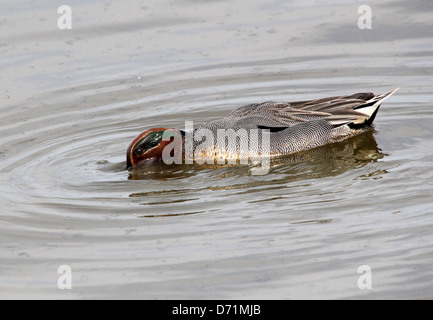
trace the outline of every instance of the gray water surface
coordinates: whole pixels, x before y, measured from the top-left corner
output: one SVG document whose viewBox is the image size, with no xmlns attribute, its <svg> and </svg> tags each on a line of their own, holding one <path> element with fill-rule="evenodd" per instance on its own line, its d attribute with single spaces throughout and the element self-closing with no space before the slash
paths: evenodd
<svg viewBox="0 0 433 320">
<path fill-rule="evenodd" d="M 371 31 L 358 29 L 358 7 L 364 3 L 340 0 L 246 1 L 75 1 L 72 6 L 72 30 L 58 30 L 58 2 L 49 0 L 42 4 L 9 2 L 0 4 L 0 298 L 113 299 L 320 299 L 433 298 L 433 139 L 433 5 L 428 1 L 376 1 L 372 3 L 373 23 Z M 294 101 L 367 91 L 382 93 L 401 87 L 398 92 L 384 102 L 376 119 L 374 131 L 344 142 L 275 163 L 267 175 L 252 175 L 248 166 L 231 167 L 159 166 L 130 172 L 125 170 L 125 148 L 138 133 L 152 127 L 184 128 L 186 121 L 194 121 L 194 127 L 223 116 L 238 106 L 270 100 Z M 72 269 L 72 290 L 58 289 L 58 267 L 67 264 Z M 371 267 L 372 288 L 361 290 L 358 286 L 362 264 Z"/>
</svg>

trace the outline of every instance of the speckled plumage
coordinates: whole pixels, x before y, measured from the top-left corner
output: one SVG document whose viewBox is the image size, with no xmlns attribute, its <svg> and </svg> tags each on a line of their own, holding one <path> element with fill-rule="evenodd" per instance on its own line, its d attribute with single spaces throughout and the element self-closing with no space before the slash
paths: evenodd
<svg viewBox="0 0 433 320">
<path fill-rule="evenodd" d="M 289 154 L 343 140 L 360 133 L 371 128 L 372 123 L 382 102 L 397 90 L 380 95 L 375 95 L 369 92 L 365 93 L 359 93 L 348 96 L 338 96 L 326 98 L 288 103 L 271 101 L 257 104 L 252 104 L 240 107 L 234 110 L 222 119 L 209 122 L 195 129 L 196 133 L 201 129 L 207 129 L 211 131 L 217 136 L 217 129 L 232 129 L 236 132 L 240 129 L 257 129 L 261 130 L 266 129 L 270 131 L 270 155 L 273 156 Z M 232 155 L 227 158 L 238 157 L 242 152 L 241 143 L 237 143 L 235 150 L 227 148 Z M 251 138 L 249 142 L 261 144 L 261 134 L 258 141 Z M 195 143 L 195 148 L 200 143 Z"/>
</svg>

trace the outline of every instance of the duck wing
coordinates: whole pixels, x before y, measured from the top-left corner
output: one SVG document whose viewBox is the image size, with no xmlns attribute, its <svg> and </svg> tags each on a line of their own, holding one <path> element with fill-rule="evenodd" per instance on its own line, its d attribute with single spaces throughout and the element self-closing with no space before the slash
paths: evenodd
<svg viewBox="0 0 433 320">
<path fill-rule="evenodd" d="M 288 103 L 271 101 L 243 106 L 236 109 L 220 120 L 214 121 L 214 124 L 219 124 L 218 127 L 235 128 L 266 128 L 275 131 L 311 121 L 324 119 L 328 121 L 331 125 L 335 127 L 347 124 L 359 125 L 364 124 L 370 125 L 374 118 L 382 101 L 394 93 L 398 89 L 381 95 L 375 95 L 371 92 L 359 93 L 347 96 L 337 96 L 326 98 L 304 101 L 300 101 Z"/>
</svg>

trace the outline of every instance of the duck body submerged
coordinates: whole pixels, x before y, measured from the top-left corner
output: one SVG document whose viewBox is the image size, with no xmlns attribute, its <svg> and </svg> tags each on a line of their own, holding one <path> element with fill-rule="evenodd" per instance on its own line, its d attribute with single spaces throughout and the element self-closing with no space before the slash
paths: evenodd
<svg viewBox="0 0 433 320">
<path fill-rule="evenodd" d="M 355 94 L 347 96 L 337 96 L 313 100 L 292 102 L 275 102 L 271 101 L 243 106 L 236 109 L 223 118 L 206 123 L 195 129 L 189 131 L 167 128 L 156 128 L 147 130 L 138 135 L 131 143 L 127 150 L 127 168 L 160 162 L 171 163 L 224 163 L 228 161 L 259 157 L 270 157 L 287 155 L 332 143 L 338 142 L 371 129 L 381 103 L 398 89 L 390 92 L 378 95 L 368 92 Z"/>
</svg>

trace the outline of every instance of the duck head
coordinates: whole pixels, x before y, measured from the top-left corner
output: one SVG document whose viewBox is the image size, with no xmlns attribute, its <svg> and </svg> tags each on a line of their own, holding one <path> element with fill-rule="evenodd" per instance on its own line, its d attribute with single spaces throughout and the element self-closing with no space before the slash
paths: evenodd
<svg viewBox="0 0 433 320">
<path fill-rule="evenodd" d="M 127 157 L 127 170 L 137 166 L 162 162 L 162 156 L 164 148 L 173 141 L 173 137 L 177 134 L 183 133 L 181 130 L 164 128 L 155 128 L 144 131 L 140 134 L 132 141 L 127 150 L 126 159 Z"/>
</svg>

